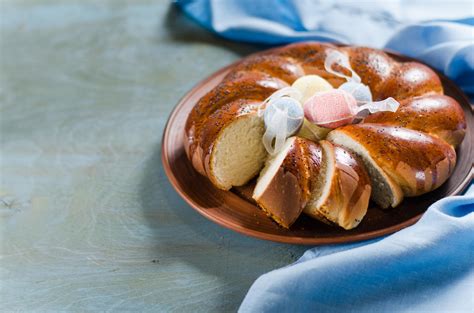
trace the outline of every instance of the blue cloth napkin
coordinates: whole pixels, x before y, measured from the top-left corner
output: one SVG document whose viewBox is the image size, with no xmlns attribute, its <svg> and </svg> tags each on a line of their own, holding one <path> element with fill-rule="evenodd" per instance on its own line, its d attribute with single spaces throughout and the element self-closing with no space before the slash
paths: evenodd
<svg viewBox="0 0 474 313">
<path fill-rule="evenodd" d="M 420 221 L 413 226 L 381 239 L 352 244 L 317 247 L 309 250 L 295 263 L 261 276 L 251 287 L 240 308 L 240 312 L 468 312 L 474 312 L 474 184 L 465 195 L 446 198 L 432 205 Z M 452 79 L 466 92 L 474 96 L 474 30 L 473 5 L 471 1 L 373 1 L 365 2 L 355 1 L 340 3 L 328 1 L 294 0 L 177 0 L 185 13 L 204 27 L 228 39 L 274 45 L 305 40 L 329 41 L 391 49 L 422 60 L 443 72 Z"/>
</svg>

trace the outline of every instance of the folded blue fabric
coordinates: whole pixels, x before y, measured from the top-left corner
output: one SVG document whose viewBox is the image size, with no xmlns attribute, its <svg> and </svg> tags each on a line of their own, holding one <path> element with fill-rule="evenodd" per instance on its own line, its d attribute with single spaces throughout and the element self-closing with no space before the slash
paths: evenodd
<svg viewBox="0 0 474 313">
<path fill-rule="evenodd" d="M 474 184 L 465 195 L 446 198 L 432 205 L 418 223 L 387 237 L 362 243 L 318 247 L 308 250 L 296 263 L 263 275 L 253 284 L 240 308 L 241 312 L 474 312 Z M 474 94 L 474 18 L 455 19 L 473 12 L 472 2 L 458 2 L 394 1 L 347 2 L 343 4 L 327 1 L 293 0 L 177 0 L 186 14 L 211 31 L 232 40 L 272 44 L 278 44 L 306 40 L 328 41 L 392 49 L 424 61 L 443 72 L 468 93 Z M 453 20 L 440 20 L 441 16 Z"/>
<path fill-rule="evenodd" d="M 263 275 L 253 284 L 240 308 L 240 312 L 431 312 L 474 312 L 474 184 L 465 195 L 446 198 L 433 204 L 417 224 L 382 239 L 347 245 L 317 247 L 309 250 L 294 264 Z"/>
<path fill-rule="evenodd" d="M 185 13 L 204 27 L 222 36 L 233 40 L 269 44 L 279 44 L 307 40 L 329 41 L 347 44 L 363 45 L 379 48 L 388 48 L 419 59 L 442 71 L 468 93 L 474 97 L 474 19 L 469 15 L 473 14 L 474 8 L 471 1 L 396 1 L 350 1 L 342 3 L 331 1 L 289 0 L 176 0 Z M 441 17 L 468 17 L 463 19 L 440 20 Z M 436 21 L 424 22 L 435 17 Z"/>
</svg>

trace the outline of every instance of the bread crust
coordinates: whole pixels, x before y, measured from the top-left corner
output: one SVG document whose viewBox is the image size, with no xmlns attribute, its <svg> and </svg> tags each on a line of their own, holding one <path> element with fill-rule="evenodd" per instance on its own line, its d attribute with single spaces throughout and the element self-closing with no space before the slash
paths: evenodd
<svg viewBox="0 0 474 313">
<path fill-rule="evenodd" d="M 366 47 L 345 47 L 341 49 L 349 56 L 349 60 L 353 69 L 361 78 L 362 82 L 368 86 L 372 92 L 373 98 L 376 100 L 381 100 L 383 96 L 379 93 L 385 83 L 386 84 L 392 73 L 398 66 L 391 57 L 382 51 Z"/>
<path fill-rule="evenodd" d="M 329 182 L 329 191 L 323 201 L 316 206 L 317 202 L 311 203 L 305 208 L 304 212 L 310 216 L 328 224 L 334 224 L 346 229 L 351 229 L 359 225 L 366 213 L 371 193 L 371 188 L 369 176 L 361 160 L 354 154 L 340 146 L 336 145 L 324 140 L 320 142 L 324 149 L 329 149 L 328 153 L 334 156 L 334 160 L 324 160 L 324 162 L 334 162 L 334 172 Z"/>
<path fill-rule="evenodd" d="M 464 113 L 459 103 L 449 96 L 441 95 L 429 95 L 425 96 L 410 98 L 400 102 L 400 106 L 396 112 L 380 112 L 367 116 L 364 121 L 366 123 L 377 123 L 386 125 L 399 126 L 428 133 L 438 137 L 444 140 L 455 147 L 461 143 L 465 135 L 466 129 L 466 122 Z"/>
<path fill-rule="evenodd" d="M 456 161 L 455 149 L 443 140 L 425 133 L 401 127 L 367 123 L 345 126 L 336 130 L 341 132 L 357 141 L 366 149 L 377 165 L 383 169 L 386 174 L 399 184 L 405 196 L 417 196 L 433 190 L 437 188 L 446 181 L 453 171 Z"/>
<path fill-rule="evenodd" d="M 248 58 L 237 64 L 229 74 L 227 74 L 223 81 L 231 81 L 243 73 L 252 72 L 261 72 L 280 79 L 290 84 L 294 82 L 299 77 L 304 75 L 304 71 L 299 63 L 291 57 L 287 57 L 270 54 L 263 54 Z"/>
<path fill-rule="evenodd" d="M 266 189 L 258 198 L 254 198 L 259 206 L 271 217 L 279 224 L 288 229 L 299 216 L 311 197 L 312 191 L 314 187 L 315 180 L 320 174 L 322 158 L 322 150 L 319 144 L 300 137 L 296 137 L 290 147 L 281 165 L 276 173 L 268 184 Z"/>
<path fill-rule="evenodd" d="M 197 171 L 203 175 L 207 175 L 201 165 L 204 158 L 208 157 L 207 152 L 203 147 L 201 141 L 203 137 L 201 134 L 202 129 L 208 122 L 209 117 L 219 109 L 231 102 L 243 99 L 253 100 L 261 102 L 278 89 L 288 85 L 283 81 L 266 74 L 257 72 L 246 72 L 231 81 L 224 81 L 201 98 L 190 113 L 185 126 L 184 139 L 185 150 L 188 157 Z M 215 122 L 211 120 L 209 123 Z"/>
<path fill-rule="evenodd" d="M 407 62 L 405 63 L 394 63 L 394 67 L 389 77 L 381 88 L 376 90 L 377 100 L 385 99 L 389 97 L 392 97 L 399 101 L 410 98 L 424 95 L 435 94 L 443 94 L 443 88 L 440 80 L 437 74 L 428 67 L 420 63 L 412 62 Z"/>
<path fill-rule="evenodd" d="M 334 50 L 340 50 L 337 46 L 328 43 L 310 42 L 305 42 L 301 43 L 297 43 L 291 44 L 276 50 L 274 53 L 280 56 L 289 57 L 299 62 L 304 71 L 304 75 L 311 75 L 309 74 L 317 75 L 327 80 L 332 85 L 336 87 L 342 84 L 346 80 L 342 78 L 330 73 L 325 70 L 324 63 L 328 54 Z"/>
</svg>

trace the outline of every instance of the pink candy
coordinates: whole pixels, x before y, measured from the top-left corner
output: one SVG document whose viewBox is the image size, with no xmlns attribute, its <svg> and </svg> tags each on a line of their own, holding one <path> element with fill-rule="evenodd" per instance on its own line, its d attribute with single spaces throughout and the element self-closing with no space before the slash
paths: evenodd
<svg viewBox="0 0 474 313">
<path fill-rule="evenodd" d="M 304 112 L 306 119 L 310 122 L 319 126 L 333 129 L 350 123 L 353 121 L 358 110 L 357 102 L 353 95 L 341 89 L 335 89 L 327 91 L 318 92 L 304 103 Z"/>
</svg>

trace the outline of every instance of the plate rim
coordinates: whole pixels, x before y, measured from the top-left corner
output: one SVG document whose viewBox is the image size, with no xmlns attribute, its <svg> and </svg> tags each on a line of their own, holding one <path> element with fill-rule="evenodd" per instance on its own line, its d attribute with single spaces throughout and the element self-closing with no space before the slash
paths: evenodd
<svg viewBox="0 0 474 313">
<path fill-rule="evenodd" d="M 170 127 L 178 116 L 179 110 L 189 97 L 197 90 L 198 90 L 210 80 L 226 72 L 246 58 L 279 48 L 266 49 L 245 56 L 221 68 L 207 76 L 201 80 L 182 96 L 171 112 L 168 118 L 162 135 L 161 146 L 161 159 L 163 168 L 168 179 L 173 188 L 185 202 L 201 215 L 223 227 L 254 238 L 283 243 L 305 245 L 321 245 L 347 243 L 373 239 L 383 236 L 392 234 L 398 231 L 414 224 L 424 215 L 425 211 L 400 223 L 387 227 L 358 234 L 349 234 L 331 238 L 292 236 L 278 235 L 247 228 L 204 210 L 198 203 L 182 189 L 172 169 L 167 150 L 167 146 L 170 139 L 169 135 Z M 423 62 L 418 60 L 387 49 L 380 49 L 390 56 L 420 63 L 425 65 L 434 71 L 440 77 L 442 81 L 447 81 L 458 95 L 462 97 L 465 102 L 470 104 L 469 100 L 462 90 L 451 80 L 442 73 Z M 474 159 L 469 170 L 454 190 L 442 198 L 450 196 L 457 195 L 464 191 L 469 186 L 469 182 L 474 178 Z M 473 147 L 470 144 L 469 154 L 472 156 Z M 237 195 L 240 198 L 245 201 L 242 197 Z"/>
</svg>

